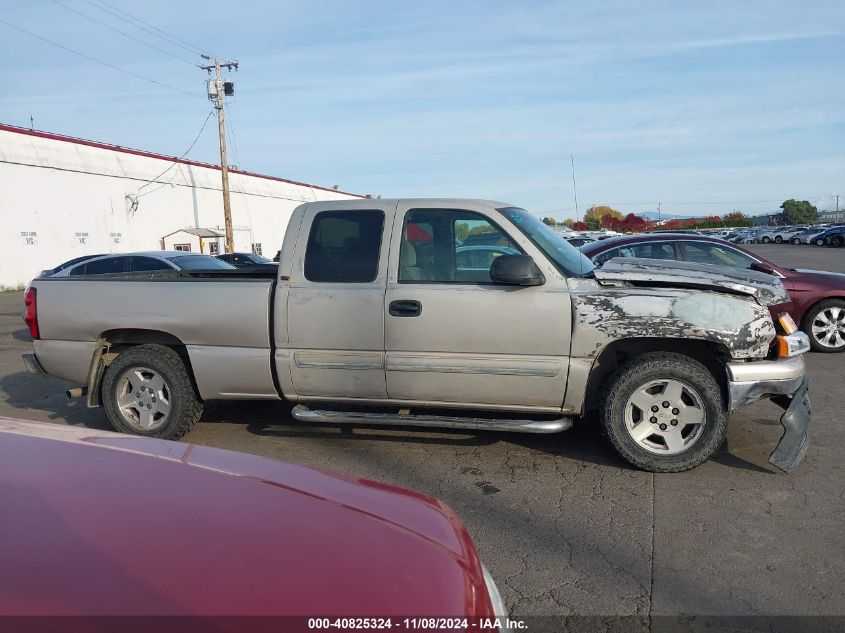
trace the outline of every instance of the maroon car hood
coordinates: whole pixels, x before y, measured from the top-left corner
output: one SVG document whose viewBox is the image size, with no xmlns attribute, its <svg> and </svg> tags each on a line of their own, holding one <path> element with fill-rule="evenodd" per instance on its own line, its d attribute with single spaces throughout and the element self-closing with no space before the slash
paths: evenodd
<svg viewBox="0 0 845 633">
<path fill-rule="evenodd" d="M 490 614 L 490 605 L 477 555 L 463 524 L 444 504 L 429 496 L 386 485 L 234 452 L 98 431 L 0 418 L 0 502 L 5 509 L 0 528 L 0 614 L 157 615 L 330 615 Z"/>
<path fill-rule="evenodd" d="M 839 289 L 845 289 L 845 273 L 841 273 L 829 271 L 806 269 L 791 269 L 791 272 L 798 273 L 805 279 L 824 284 L 829 284 Z"/>
</svg>

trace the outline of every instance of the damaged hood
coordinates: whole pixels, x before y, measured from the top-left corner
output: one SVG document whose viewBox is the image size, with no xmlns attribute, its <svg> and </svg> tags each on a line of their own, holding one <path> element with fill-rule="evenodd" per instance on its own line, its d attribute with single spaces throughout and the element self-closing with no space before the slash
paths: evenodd
<svg viewBox="0 0 845 633">
<path fill-rule="evenodd" d="M 618 257 L 609 260 L 593 271 L 596 280 L 603 285 L 617 286 L 625 283 L 635 286 L 698 288 L 708 290 L 751 296 L 761 305 L 770 306 L 788 302 L 789 296 L 781 281 L 777 277 L 764 273 L 735 267 L 655 259 Z"/>
</svg>

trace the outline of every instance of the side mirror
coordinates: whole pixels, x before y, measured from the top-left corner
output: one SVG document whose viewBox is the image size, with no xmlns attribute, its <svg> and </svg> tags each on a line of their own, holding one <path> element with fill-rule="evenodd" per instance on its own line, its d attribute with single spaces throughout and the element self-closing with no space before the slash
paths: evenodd
<svg viewBox="0 0 845 633">
<path fill-rule="evenodd" d="M 545 281 L 544 276 L 531 257 L 526 255 L 501 255 L 493 260 L 490 271 L 491 280 L 496 283 L 519 286 L 536 286 L 543 285 Z"/>
<path fill-rule="evenodd" d="M 762 263 L 756 262 L 750 266 L 751 270 L 764 273 L 771 275 L 776 275 L 775 270 L 770 266 L 766 265 Z"/>
</svg>

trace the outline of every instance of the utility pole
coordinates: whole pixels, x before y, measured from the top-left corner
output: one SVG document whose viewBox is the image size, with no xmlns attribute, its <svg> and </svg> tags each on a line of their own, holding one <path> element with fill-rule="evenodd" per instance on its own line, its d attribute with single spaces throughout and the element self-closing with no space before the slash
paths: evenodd
<svg viewBox="0 0 845 633">
<path fill-rule="evenodd" d="M 660 222 L 661 218 L 661 202 L 658 202 L 657 206 L 658 218 L 658 223 Z"/>
<path fill-rule="evenodd" d="M 579 214 L 577 196 L 577 190 L 575 177 L 574 156 L 571 152 L 570 156 L 571 160 L 572 177 L 573 183 L 573 188 L 575 208 L 575 221 L 579 223 Z"/>
<path fill-rule="evenodd" d="M 836 199 L 836 213 L 840 212 L 839 211 L 839 203 L 840 195 L 838 194 L 837 193 L 835 197 Z"/>
<path fill-rule="evenodd" d="M 233 232 L 230 200 L 229 179 L 225 132 L 224 95 L 233 94 L 233 88 L 231 84 L 224 85 L 221 75 L 221 70 L 224 66 L 229 70 L 238 68 L 238 61 L 222 61 L 216 56 L 213 65 L 200 66 L 200 68 L 209 72 L 214 70 L 215 76 L 213 81 L 214 89 L 208 91 L 209 99 L 213 98 L 218 117 L 220 155 L 225 232 L 225 253 L 234 253 Z"/>
</svg>

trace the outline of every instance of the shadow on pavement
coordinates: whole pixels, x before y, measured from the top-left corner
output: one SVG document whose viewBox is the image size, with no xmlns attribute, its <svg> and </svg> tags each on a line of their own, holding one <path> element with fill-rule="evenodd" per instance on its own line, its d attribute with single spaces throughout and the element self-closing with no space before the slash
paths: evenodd
<svg viewBox="0 0 845 633">
<path fill-rule="evenodd" d="M 290 406 L 273 403 L 242 403 L 218 402 L 209 404 L 202 419 L 222 419 L 235 424 L 249 416 L 247 431 L 253 435 L 280 438 L 309 438 L 345 441 L 351 440 L 442 445 L 447 446 L 483 446 L 506 442 L 548 454 L 591 463 L 633 470 L 630 466 L 616 455 L 610 446 L 606 444 L 595 426 L 588 424 L 576 424 L 571 430 L 556 434 L 534 434 L 448 429 L 433 427 L 416 427 L 373 425 L 321 425 L 297 423 L 290 416 Z"/>
<path fill-rule="evenodd" d="M 297 423 L 290 417 L 290 404 L 275 402 L 249 401 L 211 401 L 206 403 L 201 422 L 213 424 L 219 422 L 245 424 L 247 432 L 253 435 L 278 438 L 310 438 L 326 440 L 409 443 L 450 446 L 483 446 L 506 442 L 553 456 L 626 470 L 635 470 L 617 455 L 602 436 L 596 423 L 591 421 L 577 422 L 571 430 L 557 434 L 532 434 L 489 431 L 468 431 L 438 428 L 371 425 L 321 425 Z M 5 396 L 5 405 L 21 410 L 20 418 L 31 418 L 27 411 L 44 411 L 50 420 L 62 420 L 71 425 L 107 430 L 111 428 L 102 408 L 87 409 L 84 399 L 69 400 L 63 395 L 70 383 L 21 371 L 0 377 L 0 396 Z M 726 444 L 712 460 L 724 466 L 768 474 L 772 472 L 731 454 Z"/>
<path fill-rule="evenodd" d="M 32 338 L 29 332 L 26 328 L 14 331 L 11 335 L 14 339 L 21 342 L 32 342 Z"/>
<path fill-rule="evenodd" d="M 72 384 L 53 378 L 39 376 L 23 371 L 0 376 L 0 395 L 3 399 L 4 410 L 10 408 L 21 411 L 6 411 L 7 416 L 33 420 L 32 411 L 46 413 L 49 420 L 63 421 L 70 425 L 106 430 L 111 428 L 101 408 L 87 408 L 84 399 L 67 400 L 64 392 Z"/>
<path fill-rule="evenodd" d="M 729 442 L 727 440 L 716 455 L 711 458 L 711 460 L 721 465 L 740 470 L 745 470 L 757 473 L 772 475 L 776 475 L 776 471 L 761 467 L 738 456 L 730 452 Z"/>
</svg>

